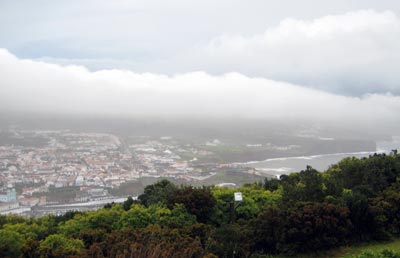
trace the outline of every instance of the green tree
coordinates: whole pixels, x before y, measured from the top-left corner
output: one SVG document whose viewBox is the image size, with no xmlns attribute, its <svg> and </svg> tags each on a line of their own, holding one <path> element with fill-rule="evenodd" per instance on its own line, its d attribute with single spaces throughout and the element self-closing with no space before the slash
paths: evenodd
<svg viewBox="0 0 400 258">
<path fill-rule="evenodd" d="M 350 190 L 345 191 L 344 200 L 347 206 L 350 211 L 350 219 L 353 225 L 352 235 L 357 241 L 361 241 L 370 240 L 372 235 L 375 230 L 372 227 L 374 224 L 373 218 L 369 208 L 369 203 L 368 198 L 364 195 L 358 192 L 353 192 Z"/>
<path fill-rule="evenodd" d="M 119 223 L 123 229 L 123 227 L 131 227 L 136 229 L 138 228 L 142 228 L 146 227 L 150 224 L 154 224 L 156 221 L 156 215 L 152 212 L 149 211 L 149 209 L 142 205 L 136 204 L 131 207 L 130 210 L 125 213 L 120 217 Z"/>
<path fill-rule="evenodd" d="M 325 196 L 323 180 L 321 174 L 316 170 L 309 166 L 307 166 L 306 170 L 304 170 L 299 173 L 292 174 L 288 176 L 282 176 L 281 179 L 283 190 L 283 202 L 291 205 L 295 203 L 300 201 L 305 202 L 311 201 L 312 202 L 319 202 L 323 200 Z"/>
<path fill-rule="evenodd" d="M 219 227 L 215 230 L 214 236 L 214 241 L 209 248 L 215 254 L 219 257 L 248 257 L 250 253 L 250 246 L 249 242 L 251 241 L 250 235 L 246 232 L 247 228 L 238 224 L 226 224 Z"/>
<path fill-rule="evenodd" d="M 90 229 L 90 225 L 88 221 L 88 214 L 86 213 L 82 213 L 84 214 L 79 214 L 77 215 L 72 219 L 60 223 L 58 227 L 58 232 L 66 236 L 71 236 L 75 235 L 84 230 Z"/>
<path fill-rule="evenodd" d="M 281 236 L 283 228 L 285 224 L 285 219 L 287 215 L 279 209 L 275 207 L 268 207 L 264 212 L 260 213 L 258 217 L 251 221 L 251 225 L 253 234 L 254 235 L 253 250 L 257 252 L 274 254 L 277 253 L 278 246 L 279 240 Z"/>
<path fill-rule="evenodd" d="M 23 237 L 18 233 L 17 232 L 6 229 L 1 229 L 0 232 L 0 257 L 18 257 L 21 253 L 21 249 L 23 245 Z"/>
<path fill-rule="evenodd" d="M 338 246 L 344 243 L 351 234 L 352 224 L 349 216 L 350 212 L 348 208 L 326 203 L 310 203 L 302 205 L 293 209 L 289 210 L 285 220 L 284 230 L 279 233 L 279 238 L 278 251 L 291 254 L 299 252 L 306 252 L 312 250 L 322 250 Z"/>
<path fill-rule="evenodd" d="M 78 239 L 69 239 L 62 235 L 58 234 L 48 236 L 44 241 L 40 242 L 39 251 L 40 257 L 69 257 L 73 255 L 77 255 L 81 253 L 81 252 L 84 247 L 84 245 L 82 241 Z"/>
<path fill-rule="evenodd" d="M 168 200 L 168 206 L 171 208 L 180 203 L 184 205 L 188 212 L 196 216 L 197 220 L 200 222 L 207 222 L 209 219 L 213 211 L 216 204 L 216 200 L 212 194 L 210 188 L 205 187 L 199 188 L 195 188 L 191 186 L 187 186 L 179 189 L 173 192 L 173 193 Z"/>
<path fill-rule="evenodd" d="M 176 204 L 172 210 L 167 209 L 168 211 L 169 212 L 164 212 L 163 216 L 158 215 L 157 221 L 157 225 L 158 224 L 162 226 L 166 226 L 172 228 L 183 228 L 187 227 L 196 223 L 196 216 L 189 213 L 188 212 L 183 204 Z M 161 212 L 157 212 L 158 214 Z"/>
<path fill-rule="evenodd" d="M 177 187 L 169 181 L 164 179 L 154 184 L 146 186 L 144 190 L 144 193 L 139 196 L 138 199 L 143 205 L 148 206 L 152 204 L 155 204 L 160 202 L 166 204 L 168 199 L 172 193 L 176 191 Z"/>
<path fill-rule="evenodd" d="M 16 232 L 23 236 L 24 240 L 40 240 L 44 239 L 47 234 L 47 229 L 45 226 L 37 224 L 36 222 L 30 223 L 26 222 L 14 224 L 6 224 L 4 225 L 4 229 L 8 229 L 8 230 Z"/>
<path fill-rule="evenodd" d="M 274 178 L 272 179 L 265 178 L 264 181 L 264 188 L 267 190 L 274 191 L 278 189 L 280 184 L 280 181 L 279 180 Z"/>
<path fill-rule="evenodd" d="M 130 196 L 129 196 L 126 201 L 124 201 L 122 205 L 123 205 L 123 209 L 126 211 L 130 209 L 131 206 L 134 202 L 133 198 Z"/>
</svg>

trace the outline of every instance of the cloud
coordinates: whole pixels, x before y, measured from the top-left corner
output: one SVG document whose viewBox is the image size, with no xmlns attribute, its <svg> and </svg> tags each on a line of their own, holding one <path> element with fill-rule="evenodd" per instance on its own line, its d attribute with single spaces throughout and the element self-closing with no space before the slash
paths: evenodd
<svg viewBox="0 0 400 258">
<path fill-rule="evenodd" d="M 265 32 L 251 36 L 231 35 L 223 35 L 213 39 L 210 43 L 182 55 L 180 61 L 186 66 L 190 66 L 195 69 L 205 70 L 220 73 L 235 71 L 251 76 L 261 76 L 272 79 L 285 81 L 348 95 L 361 95 L 365 93 L 385 93 L 400 94 L 400 74 L 397 69 L 400 65 L 400 18 L 392 11 L 379 12 L 372 10 L 361 10 L 340 15 L 331 15 L 312 20 L 285 19 L 276 26 L 268 28 Z"/>
<path fill-rule="evenodd" d="M 238 0 L 202 1 L 134 1 L 127 0 L 119 1 L 59 1 L 40 0 L 41 4 L 24 1 L 18 4 L 13 1 L 0 1 L 0 46 L 8 49 L 18 56 L 63 64 L 82 64 L 93 70 L 123 68 L 136 71 L 166 74 L 186 73 L 200 70 L 212 74 L 221 74 L 236 72 L 252 77 L 263 77 L 352 96 L 361 96 L 366 93 L 390 93 L 400 95 L 400 74 L 397 70 L 400 65 L 400 2 L 387 0 L 375 1 L 341 0 L 326 2 L 311 0 L 291 1 L 255 0 L 243 2 Z"/>
<path fill-rule="evenodd" d="M 306 121 L 325 122 L 352 127 L 375 130 L 378 126 L 382 128 L 399 128 L 400 97 L 387 94 L 371 94 L 360 97 L 347 97 L 333 94 L 288 83 L 261 78 L 251 78 L 238 73 L 231 73 L 215 76 L 202 72 L 195 72 L 168 76 L 160 74 L 144 73 L 140 74 L 125 70 L 104 70 L 92 72 L 82 66 L 64 66 L 17 58 L 4 49 L 0 49 L 0 110 L 32 111 L 41 112 L 59 112 L 77 114 L 98 114 L 136 116 L 157 116 L 244 117 L 268 119 L 278 119 L 288 121 Z"/>
</svg>

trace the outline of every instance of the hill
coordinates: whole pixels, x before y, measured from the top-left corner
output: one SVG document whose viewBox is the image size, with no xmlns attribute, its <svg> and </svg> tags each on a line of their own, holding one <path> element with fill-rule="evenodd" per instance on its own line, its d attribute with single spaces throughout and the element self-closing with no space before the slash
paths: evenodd
<svg viewBox="0 0 400 258">
<path fill-rule="evenodd" d="M 159 181 L 145 187 L 143 192 L 136 201 L 129 197 L 122 205 L 108 204 L 101 210 L 86 212 L 69 212 L 61 216 L 50 215 L 35 219 L 28 219 L 15 216 L 0 216 L 0 257 L 254 257 L 313 257 L 345 255 L 349 257 L 398 257 L 397 250 L 383 252 L 374 247 L 370 253 L 361 251 L 366 243 L 395 239 L 400 236 L 400 155 L 376 154 L 364 159 L 347 158 L 332 166 L 322 174 L 309 166 L 303 171 L 276 179 L 266 179 L 258 183 L 246 184 L 238 188 L 216 187 L 197 187 L 185 185 L 178 186 L 166 180 Z M 241 192 L 244 198 L 241 202 L 234 202 L 234 192 Z"/>
</svg>

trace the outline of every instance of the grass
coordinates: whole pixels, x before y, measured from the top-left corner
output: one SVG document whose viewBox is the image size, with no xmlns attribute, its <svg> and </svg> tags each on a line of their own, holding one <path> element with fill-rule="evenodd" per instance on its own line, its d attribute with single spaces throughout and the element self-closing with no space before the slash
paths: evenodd
<svg viewBox="0 0 400 258">
<path fill-rule="evenodd" d="M 385 249 L 388 249 L 396 252 L 400 252 L 400 239 L 396 239 L 396 240 L 388 242 L 380 243 L 376 243 L 362 244 L 354 246 L 342 248 L 337 250 L 340 251 L 335 257 L 346 258 L 351 258 L 355 256 L 353 255 L 357 255 L 364 251 L 380 252 L 381 251 Z"/>
<path fill-rule="evenodd" d="M 351 258 L 355 257 L 365 251 L 371 251 L 377 253 L 385 249 L 391 250 L 396 252 L 400 252 L 400 239 L 397 239 L 389 242 L 369 243 L 365 243 L 359 244 L 352 246 L 342 247 L 324 252 L 317 253 L 311 254 L 305 254 L 296 256 L 291 258 Z M 271 258 L 288 258 L 285 256 L 271 256 Z"/>
<path fill-rule="evenodd" d="M 239 186 L 240 186 L 246 183 L 254 183 L 258 182 L 263 181 L 265 177 L 262 176 L 249 174 L 241 172 L 225 171 L 222 170 L 217 172 L 217 174 L 209 178 L 202 181 L 192 182 L 191 183 L 191 184 L 196 186 L 209 185 L 214 185 L 222 183 L 234 183 Z"/>
</svg>

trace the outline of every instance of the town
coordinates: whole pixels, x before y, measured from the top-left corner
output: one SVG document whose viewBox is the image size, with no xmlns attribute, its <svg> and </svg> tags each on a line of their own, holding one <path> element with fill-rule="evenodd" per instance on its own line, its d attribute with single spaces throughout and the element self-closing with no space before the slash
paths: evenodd
<svg viewBox="0 0 400 258">
<path fill-rule="evenodd" d="M 13 129 L 3 133 L 3 141 L 0 147 L 0 214 L 8 214 L 13 213 L 28 216 L 38 216 L 51 213 L 60 214 L 69 210 L 85 210 L 96 209 L 112 202 L 123 202 L 128 195 L 118 194 L 117 190 L 123 184 L 137 181 L 143 178 L 167 178 L 189 182 L 201 182 L 215 175 L 221 169 L 237 171 L 255 175 L 256 170 L 232 164 L 227 164 L 211 162 L 200 162 L 199 157 L 212 156 L 212 152 L 197 148 L 193 144 L 182 143 L 168 136 L 160 137 L 135 137 L 122 140 L 114 134 L 102 133 L 73 132 L 69 130 L 31 130 Z M 214 146 L 220 144 L 219 140 L 215 139 L 203 144 L 207 146 Z"/>
</svg>

